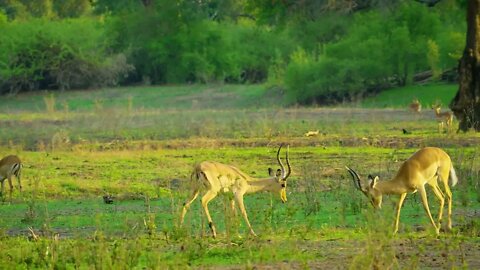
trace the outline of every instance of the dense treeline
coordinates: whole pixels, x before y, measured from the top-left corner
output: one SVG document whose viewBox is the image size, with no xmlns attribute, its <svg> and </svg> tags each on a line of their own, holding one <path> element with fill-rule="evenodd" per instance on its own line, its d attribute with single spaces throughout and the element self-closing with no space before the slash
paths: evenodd
<svg viewBox="0 0 480 270">
<path fill-rule="evenodd" d="M 322 103 L 360 96 L 396 85 L 405 85 L 413 82 L 415 74 L 427 71 L 437 80 L 444 71 L 455 68 L 464 46 L 465 25 L 462 1 L 446 0 L 431 8 L 416 1 L 330 1 L 212 0 L 208 1 L 188 0 L 44 0 L 38 1 L 16 0 L 0 0 L 0 92 L 4 94 L 47 89 L 56 90 L 135 84 L 196 83 L 220 82 L 237 83 L 252 83 L 263 82 L 285 90 L 290 101 L 302 103 L 318 102 Z"/>
</svg>

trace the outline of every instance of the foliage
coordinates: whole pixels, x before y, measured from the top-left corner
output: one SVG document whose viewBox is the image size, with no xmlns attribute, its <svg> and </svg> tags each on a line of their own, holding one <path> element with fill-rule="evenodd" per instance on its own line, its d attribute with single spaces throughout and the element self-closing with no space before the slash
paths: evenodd
<svg viewBox="0 0 480 270">
<path fill-rule="evenodd" d="M 16 93 L 22 91 L 26 91 L 42 89 L 56 89 L 85 88 L 106 85 L 115 85 L 131 68 L 122 55 L 116 55 L 108 56 L 102 41 L 103 30 L 100 22 L 88 19 L 75 19 L 53 22 L 43 19 L 33 19 L 26 22 L 14 22 L 3 26 L 0 38 L 0 93 Z"/>
<path fill-rule="evenodd" d="M 353 99 L 397 85 L 411 84 L 413 74 L 433 68 L 434 75 L 438 77 L 443 68 L 452 65 L 450 59 L 444 56 L 458 53 L 461 47 L 461 43 L 453 48 L 451 42 L 446 42 L 445 35 L 452 35 L 452 32 L 442 33 L 441 26 L 442 14 L 433 12 L 427 8 L 406 2 L 394 10 L 383 13 L 376 11 L 370 11 L 356 14 L 348 31 L 343 39 L 325 44 L 326 50 L 319 57 L 311 53 L 306 53 L 305 57 L 309 59 L 300 63 L 293 58 L 288 64 L 285 83 L 291 100 L 295 102 L 306 103 L 329 103 L 346 98 Z"/>
<path fill-rule="evenodd" d="M 128 51 L 130 60 L 136 68 L 136 74 L 130 81 L 147 81 L 153 83 L 208 82 L 217 81 L 240 82 L 256 82 L 265 80 L 272 56 L 271 51 L 278 47 L 274 44 L 284 44 L 281 48 L 284 56 L 289 44 L 284 36 L 264 28 L 259 28 L 246 20 L 241 20 L 236 23 L 215 21 L 206 19 L 204 14 L 193 13 L 195 7 L 186 3 L 177 6 L 164 0 L 163 6 L 159 4 L 146 15 L 144 9 L 112 18 L 110 26 L 111 36 L 118 52 Z"/>
<path fill-rule="evenodd" d="M 454 0 L 442 1 L 432 9 L 414 1 L 357 1 L 355 6 L 351 1 L 228 1 L 212 0 L 206 1 L 151 0 L 140 1 L 82 0 L 48 1 L 2 0 L 1 5 L 0 27 L 5 34 L 0 37 L 0 75 L 1 93 L 14 93 L 19 91 L 97 87 L 102 85 L 133 84 L 210 83 L 214 82 L 251 83 L 267 82 L 273 88 L 285 91 L 288 103 L 314 103 L 327 104 L 362 98 L 395 86 L 411 85 L 416 73 L 432 70 L 433 80 L 442 79 L 442 72 L 452 70 L 461 54 L 465 35 L 464 5 Z M 300 53 L 306 61 L 299 61 Z"/>
<path fill-rule="evenodd" d="M 87 0 L 39 0 L 35 1 L 27 0 L 0 0 L 0 9 L 4 9 L 11 20 L 27 20 L 32 17 L 41 18 L 67 18 L 78 17 L 88 15 L 91 9 L 91 1 Z"/>
</svg>

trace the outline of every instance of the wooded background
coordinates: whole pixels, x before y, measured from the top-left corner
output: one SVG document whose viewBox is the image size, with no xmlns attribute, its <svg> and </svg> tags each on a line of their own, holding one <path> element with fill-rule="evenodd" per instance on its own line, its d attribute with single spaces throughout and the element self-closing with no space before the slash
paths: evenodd
<svg viewBox="0 0 480 270">
<path fill-rule="evenodd" d="M 448 0 L 438 1 L 385 1 L 365 0 L 361 1 L 225 0 L 29 0 L 0 0 L 0 92 L 13 94 L 24 91 L 80 89 L 107 86 L 141 84 L 224 83 L 265 83 L 284 92 L 290 103 L 311 104 L 325 104 L 354 99 L 394 87 L 430 80 L 456 80 L 456 69 L 465 47 L 467 1 Z"/>
</svg>

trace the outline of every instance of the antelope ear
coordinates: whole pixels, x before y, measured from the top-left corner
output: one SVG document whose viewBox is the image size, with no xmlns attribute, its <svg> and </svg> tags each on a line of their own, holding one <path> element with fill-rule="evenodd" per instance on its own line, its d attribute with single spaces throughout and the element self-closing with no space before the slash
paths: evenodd
<svg viewBox="0 0 480 270">
<path fill-rule="evenodd" d="M 376 185 L 379 179 L 379 177 L 378 176 L 372 177 L 370 174 L 369 176 L 369 184 L 371 188 L 375 188 Z"/>
<path fill-rule="evenodd" d="M 272 168 L 268 168 L 268 172 L 269 176 L 273 177 L 274 175 L 274 170 Z"/>
<path fill-rule="evenodd" d="M 281 169 L 277 169 L 276 174 L 276 175 L 274 176 L 279 177 L 283 174 L 282 173 Z"/>
</svg>

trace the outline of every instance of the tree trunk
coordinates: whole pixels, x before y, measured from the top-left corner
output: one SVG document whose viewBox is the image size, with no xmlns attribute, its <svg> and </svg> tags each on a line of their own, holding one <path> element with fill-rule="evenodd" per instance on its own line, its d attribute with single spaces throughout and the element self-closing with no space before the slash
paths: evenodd
<svg viewBox="0 0 480 270">
<path fill-rule="evenodd" d="M 459 122 L 459 130 L 466 131 L 472 128 L 480 132 L 480 0 L 468 0 L 467 15 L 467 32 L 465 49 L 459 63 L 458 69 L 459 75 L 459 89 L 456 95 L 450 104 L 450 108 L 454 113 Z"/>
</svg>

